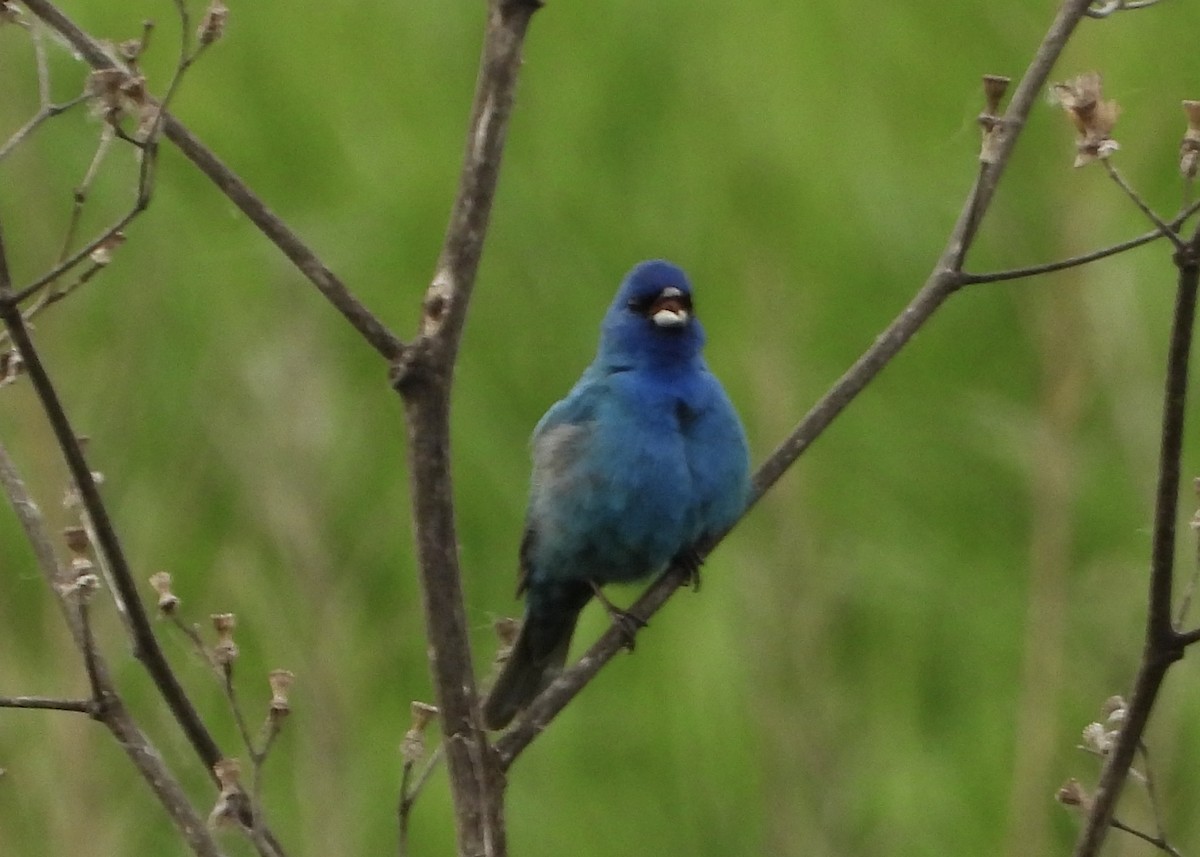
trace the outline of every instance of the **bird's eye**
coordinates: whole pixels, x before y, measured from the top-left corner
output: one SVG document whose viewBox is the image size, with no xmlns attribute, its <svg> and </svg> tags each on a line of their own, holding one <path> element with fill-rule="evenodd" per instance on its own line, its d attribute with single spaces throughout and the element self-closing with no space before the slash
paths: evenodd
<svg viewBox="0 0 1200 857">
<path fill-rule="evenodd" d="M 648 313 L 655 300 L 655 296 L 640 297 L 632 298 L 627 302 L 627 307 L 632 311 L 638 314 L 644 315 Z"/>
</svg>

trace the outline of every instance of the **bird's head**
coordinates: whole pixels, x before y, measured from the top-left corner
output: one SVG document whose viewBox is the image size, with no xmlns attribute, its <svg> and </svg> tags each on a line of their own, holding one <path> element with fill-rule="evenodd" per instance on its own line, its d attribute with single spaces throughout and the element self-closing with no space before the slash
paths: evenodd
<svg viewBox="0 0 1200 857">
<path fill-rule="evenodd" d="M 628 273 L 606 315 L 602 326 L 601 355 L 611 362 L 655 363 L 669 365 L 688 362 L 698 356 L 704 343 L 704 331 L 694 312 L 691 286 L 682 270 L 667 261 L 655 260 L 640 263 Z"/>
</svg>

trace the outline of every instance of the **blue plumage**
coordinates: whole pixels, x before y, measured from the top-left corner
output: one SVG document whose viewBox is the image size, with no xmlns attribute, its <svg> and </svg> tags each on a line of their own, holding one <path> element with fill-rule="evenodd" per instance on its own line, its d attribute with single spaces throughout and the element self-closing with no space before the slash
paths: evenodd
<svg viewBox="0 0 1200 857">
<path fill-rule="evenodd" d="M 566 397 L 551 407 L 534 430 L 532 484 L 520 560 L 518 594 L 526 594 L 526 619 L 507 663 L 482 708 L 486 727 L 500 729 L 562 670 L 579 612 L 601 585 L 641 580 L 662 571 L 671 560 L 732 525 L 745 506 L 749 485 L 749 459 L 744 430 L 724 390 L 702 360 L 704 332 L 692 309 L 692 289 L 681 269 L 662 260 L 639 263 L 626 277 L 603 321 L 598 355 Z"/>
</svg>

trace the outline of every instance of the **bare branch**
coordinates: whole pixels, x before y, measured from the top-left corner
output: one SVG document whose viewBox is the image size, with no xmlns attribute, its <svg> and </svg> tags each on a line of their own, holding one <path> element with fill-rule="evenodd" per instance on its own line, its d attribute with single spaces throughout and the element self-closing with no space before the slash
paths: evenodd
<svg viewBox="0 0 1200 857">
<path fill-rule="evenodd" d="M 222 857 L 222 853 L 180 786 L 164 763 L 157 749 L 137 726 L 115 689 L 104 660 L 97 652 L 93 652 L 93 667 L 103 704 L 97 709 L 94 701 L 88 701 L 94 715 L 107 727 L 175 823 L 185 841 L 198 857 Z M 48 586 L 57 595 L 63 576 L 40 512 L 28 492 L 4 446 L 0 443 L 0 487 L 13 507 L 34 553 L 39 568 Z M 88 646 L 75 611 L 61 598 L 57 598 L 77 647 L 83 654 Z M 7 268 L 0 244 L 0 291 L 7 282 Z"/>
<path fill-rule="evenodd" d="M 477 698 L 459 567 L 451 481 L 449 405 L 454 363 L 486 233 L 522 57 L 522 47 L 529 22 L 541 4 L 535 0 L 491 0 L 460 181 L 433 281 L 426 294 L 420 338 L 393 365 L 392 378 L 406 405 L 409 471 L 417 549 L 433 681 L 442 723 L 443 743 L 456 814 L 460 854 L 506 854 L 502 796 L 503 780 L 477 718 Z"/>
<path fill-rule="evenodd" d="M 96 711 L 96 706 L 93 700 L 68 699 L 34 696 L 24 696 L 6 697 L 0 696 L 0 708 L 55 710 L 82 713 L 93 715 Z"/>
<path fill-rule="evenodd" d="M 978 274 L 962 271 L 961 282 L 963 286 L 996 282 L 1025 278 L 1084 265 L 1152 242 L 1164 236 L 1164 230 L 1158 228 L 1122 242 L 1062 260 L 1030 266 Z M 1184 223 L 1200 210 L 1200 203 L 1193 203 L 1185 207 L 1167 226 L 1170 231 L 1177 233 Z"/>
<path fill-rule="evenodd" d="M 404 344 L 377 319 L 320 260 L 312 250 L 227 166 L 182 124 L 167 112 L 162 113 L 163 132 L 293 263 L 342 314 L 369 344 L 387 359 L 394 360 L 404 351 Z M 48 26 L 66 39 L 94 69 L 119 69 L 117 62 L 106 52 L 101 44 L 77 26 L 49 0 L 29 0 L 23 4 Z M 28 286 L 17 296 L 18 300 L 27 296 L 34 286 Z"/>
<path fill-rule="evenodd" d="M 1114 817 L 1112 821 L 1113 828 L 1137 837 L 1174 857 L 1182 857 L 1181 853 L 1160 834 L 1153 836 L 1142 831 L 1127 825 Z"/>
<path fill-rule="evenodd" d="M 1200 229 L 1174 259 L 1179 270 L 1177 295 L 1169 343 L 1162 423 L 1162 432 L 1150 567 L 1150 594 L 1143 654 L 1124 724 L 1103 768 L 1094 801 L 1089 809 L 1087 822 L 1075 846 L 1074 857 L 1095 857 L 1112 822 L 1115 806 L 1139 746 L 1155 700 L 1169 667 L 1182 656 L 1190 636 L 1176 633 L 1171 619 L 1176 523 L 1189 360 L 1193 333 L 1200 268 L 1197 258 Z"/>
<path fill-rule="evenodd" d="M 1102 162 L 1108 174 L 1137 207 L 1157 226 L 1160 233 L 1169 239 L 1178 251 L 1182 252 L 1186 250 L 1185 242 L 1180 238 L 1175 229 L 1160 218 L 1128 183 L 1112 163 L 1110 158 L 1103 158 Z"/>
<path fill-rule="evenodd" d="M 25 370 L 47 416 L 90 521 L 96 532 L 96 543 L 102 552 L 128 610 L 135 655 L 143 664 L 195 750 L 212 774 L 212 765 L 224 758 L 177 679 L 157 642 L 133 580 L 131 571 L 81 448 L 52 383 L 29 336 L 19 309 L 11 299 L 11 282 L 2 234 L 0 229 L 0 314 L 25 365 Z M 90 667 L 105 685 L 104 704 L 106 710 L 113 695 L 106 691 L 112 684 L 103 679 L 102 664 L 76 616 L 68 618 L 84 656 L 96 658 Z M 283 857 L 283 848 L 267 829 L 261 838 L 270 846 L 268 853 Z M 133 726 L 118 718 L 116 726 L 136 731 Z"/>
<path fill-rule="evenodd" d="M 874 343 L 815 405 L 761 467 L 755 477 L 752 505 L 769 489 L 840 413 L 881 371 L 952 293 L 965 283 L 961 265 L 980 219 L 986 211 L 997 183 L 1054 63 L 1083 14 L 1086 3 L 1082 0 L 1068 0 L 1062 6 L 1024 76 L 1019 83 L 1003 119 L 1007 132 L 996 148 L 994 164 L 985 164 L 940 258 L 923 287 L 904 310 L 876 339 Z"/>
<path fill-rule="evenodd" d="M 405 760 L 403 765 L 400 790 L 401 796 L 398 808 L 399 831 L 398 846 L 399 857 L 406 857 L 408 850 L 408 833 L 411 820 L 412 810 L 430 776 L 437 767 L 443 756 L 443 749 L 440 744 L 433 752 L 414 780 L 413 775 L 415 764 L 414 760 Z"/>
<path fill-rule="evenodd" d="M 117 584 L 120 596 L 130 610 L 130 625 L 134 634 L 134 654 L 143 662 L 185 733 L 206 765 L 221 758 L 221 753 L 184 692 L 158 645 L 137 592 L 130 568 L 77 439 L 52 383 L 29 336 L 20 312 L 10 300 L 9 279 L 6 265 L 0 265 L 0 314 L 24 363 L 25 369 L 46 413 L 87 512 L 96 530 L 97 546 L 103 553 Z M 0 259 L 3 259 L 3 245 L 0 237 Z"/>
<path fill-rule="evenodd" d="M 1131 239 L 1086 253 L 1053 262 L 999 271 L 976 274 L 965 272 L 960 276 L 962 285 L 982 284 L 1027 278 L 1080 266 L 1142 246 L 1163 237 L 1164 233 L 1159 228 Z"/>
<path fill-rule="evenodd" d="M 0 147 L 0 161 L 6 157 L 22 143 L 45 121 L 61 114 L 87 100 L 88 96 L 84 93 L 61 104 L 52 104 L 44 106 L 24 125 L 11 135 L 9 139 Z"/>
</svg>

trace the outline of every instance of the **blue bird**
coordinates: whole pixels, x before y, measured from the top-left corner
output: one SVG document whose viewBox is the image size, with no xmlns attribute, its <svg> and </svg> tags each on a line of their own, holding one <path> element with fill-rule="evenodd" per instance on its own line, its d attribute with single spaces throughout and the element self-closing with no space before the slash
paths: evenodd
<svg viewBox="0 0 1200 857">
<path fill-rule="evenodd" d="M 705 333 L 693 310 L 692 289 L 683 271 L 666 261 L 647 261 L 636 266 L 625 278 L 604 319 L 597 356 L 565 398 L 550 407 L 533 432 L 531 489 L 521 549 L 517 593 L 526 597 L 525 620 L 508 659 L 481 709 L 485 727 L 501 729 L 561 672 L 581 609 L 595 594 L 624 628 L 641 621 L 611 605 L 600 591 L 606 584 L 639 581 L 664 570 L 674 558 L 688 561 L 698 570 L 694 546 L 730 527 L 744 510 L 749 490 L 749 455 L 744 431 L 729 398 L 702 358 Z"/>
</svg>

